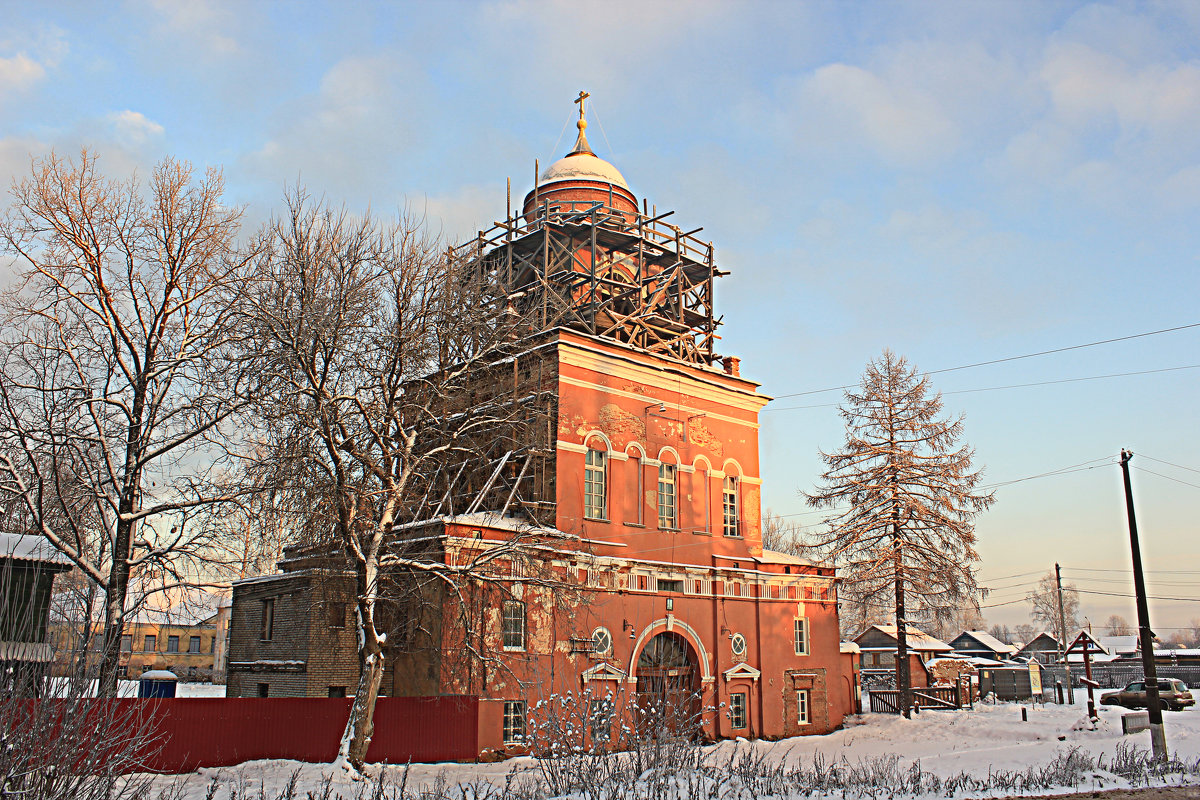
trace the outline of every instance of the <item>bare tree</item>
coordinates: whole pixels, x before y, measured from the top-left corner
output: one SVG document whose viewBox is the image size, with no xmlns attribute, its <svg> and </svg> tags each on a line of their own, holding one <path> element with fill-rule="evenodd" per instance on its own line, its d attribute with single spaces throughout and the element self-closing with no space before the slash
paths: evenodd
<svg viewBox="0 0 1200 800">
<path fill-rule="evenodd" d="M 1000 642 L 1007 644 L 1013 644 L 1013 634 L 1008 625 L 995 624 L 990 628 L 989 633 Z"/>
<path fill-rule="evenodd" d="M 98 172 L 95 156 L 84 150 L 77 162 L 52 155 L 34 163 L 31 176 L 13 185 L 14 201 L 0 225 L 0 247 L 17 261 L 18 281 L 3 297 L 3 351 L 0 355 L 0 492 L 17 505 L 29 530 L 47 536 L 105 595 L 99 691 L 108 697 L 116 693 L 119 642 L 126 617 L 146 594 L 197 581 L 198 565 L 222 546 L 199 521 L 213 504 L 228 498 L 217 482 L 226 463 L 216 444 L 236 403 L 224 357 L 244 261 L 234 247 L 241 213 L 222 204 L 223 178 L 212 168 L 197 180 L 190 165 L 168 159 L 157 166 L 147 184 L 109 180 Z"/>
<path fill-rule="evenodd" d="M 1063 616 L 1060 618 L 1056 575 L 1051 571 L 1040 579 L 1037 588 L 1029 593 L 1025 599 L 1033 605 L 1030 615 L 1032 621 L 1043 630 L 1052 631 L 1063 647 L 1067 647 L 1070 643 L 1067 637 L 1079 627 L 1079 613 L 1080 603 L 1078 591 L 1073 583 L 1064 583 L 1062 594 Z"/>
<path fill-rule="evenodd" d="M 800 524 L 774 513 L 769 507 L 762 515 L 762 547 L 767 550 L 795 555 L 802 555 L 804 548 Z"/>
<path fill-rule="evenodd" d="M 352 575 L 361 673 L 338 758 L 345 767 L 360 770 L 372 736 L 374 708 L 383 673 L 388 624 L 381 617 L 381 601 L 401 586 L 417 596 L 428 595 L 430 579 L 459 600 L 460 608 L 473 608 L 465 584 L 492 579 L 498 559 L 516 559 L 526 538 L 519 532 L 506 542 L 451 560 L 430 535 L 430 516 L 453 511 L 454 477 L 485 495 L 521 441 L 520 427 L 538 397 L 498 390 L 497 375 L 514 374 L 519 319 L 491 289 L 488 275 L 464 270 L 424 233 L 422 220 L 405 215 L 388 225 L 312 203 L 299 189 L 288 197 L 287 214 L 266 232 L 244 321 L 248 333 L 245 374 L 252 376 L 253 419 L 264 447 L 260 468 L 273 477 L 278 513 L 296 538 L 328 553 Z M 469 650 L 478 639 L 467 632 L 461 644 Z"/>
<path fill-rule="evenodd" d="M 822 477 L 824 485 L 805 497 L 816 508 L 847 507 L 827 518 L 828 531 L 811 537 L 811 544 L 841 569 L 845 595 L 878 605 L 893 601 L 898 644 L 897 682 L 905 715 L 910 714 L 911 690 L 906 638 L 910 607 L 943 618 L 977 597 L 974 519 L 994 502 L 994 493 L 977 491 L 981 473 L 972 468 L 973 449 L 960 443 L 964 418 L 943 418 L 941 393 L 930 395 L 929 377 L 921 375 L 903 358 L 888 350 L 868 364 L 858 390 L 847 390 L 840 412 L 846 424 L 846 443 L 838 452 L 820 452 L 827 468 Z"/>
<path fill-rule="evenodd" d="M 1126 636 L 1131 635 L 1133 631 L 1128 621 L 1122 616 L 1114 614 L 1109 617 L 1105 624 L 1108 635 L 1113 636 Z"/>
</svg>

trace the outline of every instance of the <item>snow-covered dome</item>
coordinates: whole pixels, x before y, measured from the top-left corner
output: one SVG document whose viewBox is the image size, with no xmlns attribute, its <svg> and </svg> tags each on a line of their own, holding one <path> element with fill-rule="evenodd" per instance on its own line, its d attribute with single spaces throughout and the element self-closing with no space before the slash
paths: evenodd
<svg viewBox="0 0 1200 800">
<path fill-rule="evenodd" d="M 588 150 L 586 140 L 581 136 L 584 149 L 577 149 L 550 165 L 540 176 L 539 183 L 543 186 L 562 181 L 593 181 L 610 184 L 626 189 L 629 188 L 623 176 L 613 165 Z"/>
<path fill-rule="evenodd" d="M 609 162 L 597 156 L 592 150 L 586 138 L 587 121 L 584 116 L 583 100 L 588 96 L 586 92 L 580 92 L 579 104 L 578 135 L 573 148 L 568 154 L 554 162 L 538 176 L 536 185 L 526 196 L 523 206 L 527 221 L 531 221 L 540 205 L 554 212 L 588 210 L 598 203 L 632 220 L 638 212 L 638 202 L 620 171 Z"/>
</svg>

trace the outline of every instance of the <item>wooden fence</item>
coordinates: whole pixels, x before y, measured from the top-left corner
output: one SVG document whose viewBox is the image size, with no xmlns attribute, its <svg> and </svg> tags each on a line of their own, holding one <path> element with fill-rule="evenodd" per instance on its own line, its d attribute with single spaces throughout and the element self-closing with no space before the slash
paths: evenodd
<svg viewBox="0 0 1200 800">
<path fill-rule="evenodd" d="M 919 709 L 927 708 L 959 710 L 972 703 L 969 689 L 961 682 L 953 686 L 921 687 L 912 689 L 913 704 Z M 896 689 L 874 689 L 869 692 L 871 712 L 901 714 L 900 692 Z"/>
</svg>

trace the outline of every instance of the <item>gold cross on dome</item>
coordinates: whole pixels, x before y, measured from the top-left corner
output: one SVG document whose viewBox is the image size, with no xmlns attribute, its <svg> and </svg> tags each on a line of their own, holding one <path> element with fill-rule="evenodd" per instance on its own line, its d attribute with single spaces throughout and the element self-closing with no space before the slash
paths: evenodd
<svg viewBox="0 0 1200 800">
<path fill-rule="evenodd" d="M 580 89 L 579 96 L 572 102 L 579 104 L 579 113 L 581 121 L 584 117 L 585 113 L 585 104 L 584 102 L 591 94 Z"/>
</svg>

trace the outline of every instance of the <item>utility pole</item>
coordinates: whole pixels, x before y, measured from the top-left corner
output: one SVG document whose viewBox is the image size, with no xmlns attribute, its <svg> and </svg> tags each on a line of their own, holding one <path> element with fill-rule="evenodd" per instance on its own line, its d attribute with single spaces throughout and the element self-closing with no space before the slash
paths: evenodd
<svg viewBox="0 0 1200 800">
<path fill-rule="evenodd" d="M 1055 570 L 1060 628 L 1060 653 L 1065 666 L 1067 681 L 1067 692 L 1068 704 L 1073 704 L 1073 687 L 1070 668 L 1067 655 L 1065 639 L 1068 634 L 1065 625 L 1065 615 L 1060 565 L 1056 561 Z"/>
<path fill-rule="evenodd" d="M 1165 733 L 1163 723 L 1153 646 L 1153 636 L 1149 623 L 1148 605 L 1143 573 L 1128 463 L 1133 457 L 1132 452 L 1122 449 L 1120 457 L 1126 500 L 1139 628 L 1139 638 L 1142 654 L 1152 748 L 1152 756 L 1155 761 L 1165 761 L 1168 757 Z"/>
</svg>

